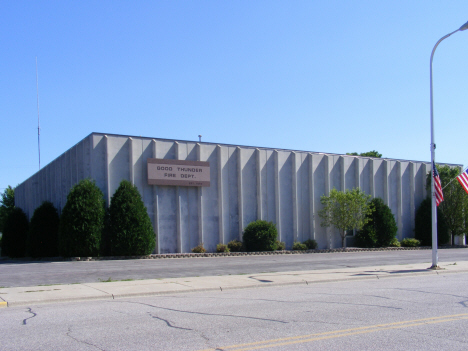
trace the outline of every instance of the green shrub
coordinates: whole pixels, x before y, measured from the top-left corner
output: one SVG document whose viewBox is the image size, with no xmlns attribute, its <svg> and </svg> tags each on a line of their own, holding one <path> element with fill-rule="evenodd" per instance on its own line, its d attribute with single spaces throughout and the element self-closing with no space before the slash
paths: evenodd
<svg viewBox="0 0 468 351">
<path fill-rule="evenodd" d="M 425 198 L 421 203 L 419 207 L 416 212 L 415 219 L 415 238 L 419 240 L 422 246 L 432 246 L 432 225 L 431 202 L 431 198 Z M 437 208 L 437 223 L 438 241 L 438 245 L 442 245 L 448 243 L 450 239 L 450 235 L 448 229 L 445 219 L 441 211 Z"/>
<path fill-rule="evenodd" d="M 223 244 L 218 244 L 216 250 L 216 252 L 221 253 L 225 252 L 228 253 L 230 252 L 230 250 L 228 246 L 229 245 Z"/>
<path fill-rule="evenodd" d="M 66 257 L 75 256 L 97 256 L 99 253 L 101 238 L 104 224 L 105 208 L 105 203 L 103 198 L 103 194 L 93 181 L 86 179 L 72 187 L 67 197 L 67 201 L 62 211 L 59 229 L 59 250 L 61 254 Z"/>
<path fill-rule="evenodd" d="M 294 242 L 292 248 L 294 250 L 306 250 L 308 249 L 306 244 L 298 242 Z"/>
<path fill-rule="evenodd" d="M 414 238 L 406 238 L 402 240 L 400 244 L 401 244 L 402 247 L 416 247 L 420 246 L 420 241 Z"/>
<path fill-rule="evenodd" d="M 233 240 L 228 243 L 228 247 L 231 253 L 232 252 L 241 252 L 244 250 L 242 242 L 236 239 L 234 240 Z"/>
<path fill-rule="evenodd" d="M 28 254 L 34 257 L 54 257 L 59 255 L 58 244 L 59 238 L 58 234 L 59 226 L 59 216 L 57 210 L 51 202 L 45 201 L 34 212 L 30 222 L 30 227 L 28 239 Z"/>
<path fill-rule="evenodd" d="M 29 223 L 26 215 L 22 209 L 16 207 L 10 210 L 4 222 L 2 241 L 2 255 L 12 257 L 24 257 L 26 253 L 26 246 L 29 227 Z"/>
<path fill-rule="evenodd" d="M 8 216 L 9 212 L 15 208 L 15 189 L 10 186 L 8 186 L 1 195 L 0 198 L 0 232 L 4 232 L 4 224 Z"/>
<path fill-rule="evenodd" d="M 370 225 L 364 229 L 357 232 L 355 236 L 354 244 L 356 247 L 365 248 L 373 248 L 377 246 L 377 239 L 374 227 Z"/>
<path fill-rule="evenodd" d="M 305 246 L 306 244 L 307 249 L 312 250 L 317 249 L 318 245 L 316 241 L 313 239 L 309 239 L 305 241 L 304 242 Z"/>
<path fill-rule="evenodd" d="M 192 252 L 195 253 L 204 253 L 206 252 L 206 248 L 205 250 L 203 243 L 202 243 L 197 246 L 191 249 Z"/>
<path fill-rule="evenodd" d="M 138 189 L 127 180 L 123 180 L 112 197 L 110 202 L 109 211 L 109 225 L 110 247 L 111 255 L 123 256 L 142 255 L 147 255 L 152 253 L 155 247 L 155 236 L 153 228 L 145 206 L 142 200 Z"/>
<path fill-rule="evenodd" d="M 250 252 L 257 251 L 272 251 L 276 250 L 277 231 L 276 227 L 274 223 L 262 220 L 258 220 L 250 223 L 245 229 L 243 235 L 243 242 L 245 246 L 246 251 Z"/>
<path fill-rule="evenodd" d="M 397 233 L 398 228 L 394 217 L 389 207 L 385 204 L 381 198 L 375 198 L 371 200 L 371 205 L 375 210 L 367 217 L 371 220 L 366 223 L 361 231 L 356 235 L 355 244 L 360 247 L 385 247 L 390 246 Z"/>
<path fill-rule="evenodd" d="M 397 238 L 393 238 L 395 239 L 390 243 L 389 247 L 400 247 L 401 245 Z"/>
<path fill-rule="evenodd" d="M 281 251 L 286 249 L 286 247 L 285 242 L 282 242 L 278 240 L 276 242 L 277 247 L 276 250 Z"/>
</svg>

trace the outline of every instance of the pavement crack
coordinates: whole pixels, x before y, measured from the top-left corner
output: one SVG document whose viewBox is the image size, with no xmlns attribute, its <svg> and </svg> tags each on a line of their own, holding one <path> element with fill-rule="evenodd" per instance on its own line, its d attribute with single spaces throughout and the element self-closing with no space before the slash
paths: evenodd
<svg viewBox="0 0 468 351">
<path fill-rule="evenodd" d="M 27 312 L 32 314 L 33 315 L 29 317 L 25 319 L 24 319 L 22 324 L 25 325 L 27 325 L 27 320 L 31 319 L 37 316 L 37 313 L 33 312 L 31 308 L 28 308 Z"/>
<path fill-rule="evenodd" d="M 184 330 L 193 331 L 193 329 L 186 328 L 180 327 L 178 327 L 174 325 L 172 325 L 170 321 L 157 316 L 155 316 L 148 312 L 148 313 L 151 317 L 152 318 L 160 320 L 166 323 L 167 326 L 172 328 Z"/>
<path fill-rule="evenodd" d="M 317 303 L 331 304 L 346 305 L 362 306 L 375 307 L 388 309 L 399 310 L 403 310 L 403 308 L 397 307 L 386 306 L 369 304 L 352 303 L 346 302 L 340 303 L 342 302 L 326 301 L 314 301 L 312 302 Z"/>
<path fill-rule="evenodd" d="M 103 351 L 107 351 L 106 350 L 99 347 L 91 343 L 85 342 L 87 341 L 80 340 L 76 338 L 71 335 L 72 331 L 70 327 L 68 327 L 68 332 L 67 330 L 66 336 L 67 336 L 72 339 L 79 343 L 88 345 L 94 347 L 99 350 Z"/>
<path fill-rule="evenodd" d="M 413 292 L 417 292 L 427 294 L 438 295 L 455 297 L 460 298 L 467 298 L 467 296 L 451 294 L 435 292 L 427 291 L 416 289 L 411 289 L 395 288 L 395 290 L 408 291 Z"/>
<path fill-rule="evenodd" d="M 246 319 L 274 322 L 283 324 L 287 324 L 290 322 L 285 321 L 268 319 L 255 317 L 237 315 L 221 314 L 201 312 L 188 311 L 175 309 L 153 305 L 140 302 L 126 301 L 117 301 L 115 300 L 111 302 L 114 303 L 129 303 L 138 304 L 155 308 L 169 311 L 183 313 L 199 315 L 215 316 L 228 317 Z"/>
<path fill-rule="evenodd" d="M 106 291 L 96 288 L 97 287 L 90 286 L 86 284 L 81 284 L 84 286 L 97 290 L 104 293 L 112 296 L 113 298 L 113 294 L 110 293 Z"/>
</svg>

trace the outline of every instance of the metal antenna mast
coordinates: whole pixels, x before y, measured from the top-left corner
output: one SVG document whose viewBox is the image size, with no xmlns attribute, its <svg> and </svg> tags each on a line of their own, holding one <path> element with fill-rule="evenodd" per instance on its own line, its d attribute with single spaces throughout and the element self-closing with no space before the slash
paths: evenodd
<svg viewBox="0 0 468 351">
<path fill-rule="evenodd" d="M 37 59 L 37 55 L 36 58 L 36 81 L 37 99 L 37 105 L 38 123 L 38 146 L 39 164 L 39 169 L 41 168 L 40 155 L 40 125 L 39 110 L 39 106 L 38 87 L 38 76 Z"/>
</svg>

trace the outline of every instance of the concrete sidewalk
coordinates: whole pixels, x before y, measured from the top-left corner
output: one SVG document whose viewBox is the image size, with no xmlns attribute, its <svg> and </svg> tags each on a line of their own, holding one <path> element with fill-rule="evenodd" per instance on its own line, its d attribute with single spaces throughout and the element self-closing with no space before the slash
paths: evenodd
<svg viewBox="0 0 468 351">
<path fill-rule="evenodd" d="M 468 271 L 468 261 L 460 262 L 445 262 L 439 263 L 441 270 L 428 269 L 429 263 L 397 265 L 303 271 L 217 276 L 121 281 L 115 281 L 94 283 L 54 285 L 26 287 L 0 288 L 0 307 L 7 307 L 38 304 L 103 299 L 111 299 L 191 292 L 202 291 L 265 287 L 298 284 L 306 284 L 361 279 L 376 279 L 400 276 L 459 273 Z"/>
</svg>

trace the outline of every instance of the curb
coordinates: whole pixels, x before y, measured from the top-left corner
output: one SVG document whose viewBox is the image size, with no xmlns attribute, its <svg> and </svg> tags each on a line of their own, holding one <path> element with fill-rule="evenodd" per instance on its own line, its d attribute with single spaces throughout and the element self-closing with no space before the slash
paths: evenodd
<svg viewBox="0 0 468 351">
<path fill-rule="evenodd" d="M 54 303 L 61 303 L 87 301 L 104 300 L 114 300 L 126 298 L 133 298 L 174 294 L 199 292 L 220 291 L 256 288 L 279 287 L 298 285 L 311 285 L 319 283 L 326 283 L 352 281 L 375 280 L 375 279 L 394 278 L 429 275 L 437 275 L 461 273 L 467 273 L 468 269 L 463 269 L 454 271 L 446 270 L 434 270 L 428 269 L 424 271 L 415 271 L 409 270 L 391 274 L 383 274 L 378 271 L 373 274 L 362 276 L 349 275 L 335 278 L 330 277 L 314 280 L 308 280 L 304 279 L 287 282 L 271 282 L 254 284 L 231 286 L 222 286 L 202 288 L 197 288 L 191 287 L 184 290 L 177 289 L 173 290 L 146 292 L 139 292 L 121 293 L 117 294 L 104 291 L 100 291 L 105 294 L 101 296 L 89 296 L 58 298 L 57 297 L 49 299 L 14 302 L 0 302 L 0 308 L 5 307 L 15 307 L 27 305 L 38 305 Z"/>
<path fill-rule="evenodd" d="M 374 251 L 396 251 L 419 250 L 431 250 L 431 246 L 425 246 L 423 247 L 397 247 L 375 248 L 346 248 L 326 249 L 304 250 L 286 250 L 254 252 L 248 252 L 198 253 L 178 253 L 154 254 L 139 256 L 120 256 L 88 257 L 58 257 L 36 258 L 28 258 L 12 259 L 5 257 L 0 257 L 0 261 L 12 260 L 15 261 L 89 261 L 112 260 L 150 259 L 166 259 L 189 258 L 225 257 L 246 256 L 280 255 L 295 254 L 311 254 L 334 253 L 348 253 Z M 468 248 L 468 245 L 455 245 L 453 246 L 439 247 L 439 249 L 464 249 Z"/>
</svg>

